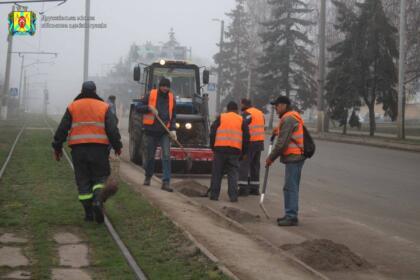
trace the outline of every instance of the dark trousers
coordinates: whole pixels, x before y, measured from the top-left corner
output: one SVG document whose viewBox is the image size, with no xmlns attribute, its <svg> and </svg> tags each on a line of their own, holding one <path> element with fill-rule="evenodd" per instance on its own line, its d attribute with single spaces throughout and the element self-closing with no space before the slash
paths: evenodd
<svg viewBox="0 0 420 280">
<path fill-rule="evenodd" d="M 98 189 L 102 189 L 106 180 L 110 174 L 109 153 L 109 149 L 107 145 L 95 144 L 84 144 L 80 145 L 74 145 L 71 152 L 72 160 L 74 167 L 75 178 L 79 193 L 79 200 L 83 201 L 93 199 L 93 192 Z"/>
<path fill-rule="evenodd" d="M 228 177 L 228 194 L 231 200 L 237 198 L 238 194 L 237 185 L 238 177 L 239 159 L 240 155 L 224 154 L 226 153 L 215 152 L 214 154 L 212 166 L 211 189 L 210 197 L 216 199 L 219 197 L 221 186 L 221 181 L 225 173 Z"/>
<path fill-rule="evenodd" d="M 239 180 L 238 182 L 239 188 L 244 188 L 244 189 L 248 188 L 251 190 L 259 190 L 260 182 L 260 167 L 261 149 L 250 148 L 248 153 L 248 157 L 240 162 L 239 173 Z"/>
<path fill-rule="evenodd" d="M 160 145 L 162 153 L 161 157 L 162 163 L 163 174 L 162 181 L 169 182 L 171 178 L 171 170 L 170 147 L 170 138 L 166 133 L 159 136 L 147 135 L 146 133 L 144 137 L 145 145 L 145 161 L 144 166 L 145 172 L 146 177 L 152 177 L 154 173 L 155 167 L 155 156 L 157 147 Z"/>
</svg>

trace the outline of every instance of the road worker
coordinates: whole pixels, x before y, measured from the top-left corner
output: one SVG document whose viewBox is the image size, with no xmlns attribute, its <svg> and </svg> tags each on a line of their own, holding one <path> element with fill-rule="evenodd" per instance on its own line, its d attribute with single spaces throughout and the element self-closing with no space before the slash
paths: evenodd
<svg viewBox="0 0 420 280">
<path fill-rule="evenodd" d="M 157 147 L 160 145 L 162 152 L 162 166 L 163 172 L 162 185 L 161 189 L 172 193 L 173 189 L 170 187 L 171 171 L 170 146 L 170 138 L 176 139 L 176 113 L 175 109 L 176 105 L 176 101 L 174 95 L 170 90 L 170 80 L 166 78 L 162 78 L 159 83 L 159 88 L 151 90 L 150 94 L 146 95 L 142 100 L 137 109 L 138 112 L 143 114 L 144 139 L 145 143 L 145 160 L 144 164 L 145 174 L 145 179 L 143 185 L 150 186 L 152 177 L 155 169 L 155 155 Z M 157 115 L 166 125 L 172 135 L 170 137 L 165 129 L 160 122 L 156 119 Z"/>
<path fill-rule="evenodd" d="M 210 140 L 211 147 L 214 152 L 212 167 L 212 174 L 210 190 L 210 200 L 218 200 L 220 192 L 222 178 L 225 173 L 227 173 L 228 179 L 228 194 L 231 202 L 238 202 L 238 178 L 239 160 L 248 154 L 249 137 L 249 128 L 242 116 L 238 114 L 238 104 L 232 101 L 227 104 L 227 112 L 220 115 L 211 125 Z"/>
<path fill-rule="evenodd" d="M 79 193 L 79 199 L 82 204 L 85 211 L 85 221 L 91 221 L 96 220 L 97 224 L 104 222 L 103 207 L 104 197 L 100 196 L 110 173 L 109 152 L 109 144 L 114 150 L 116 155 L 120 155 L 122 147 L 121 139 L 115 115 L 111 111 L 109 105 L 102 100 L 96 93 L 96 86 L 94 82 L 90 81 L 83 82 L 82 91 L 68 107 L 60 123 L 54 136 L 53 146 L 56 160 L 59 161 L 62 156 L 62 145 L 67 140 L 68 144 L 71 148 L 71 153 L 74 170 Z"/>
<path fill-rule="evenodd" d="M 274 105 L 280 119 L 280 123 L 278 129 L 278 137 L 274 147 L 271 153 L 266 160 L 266 166 L 269 166 L 280 156 L 281 162 L 285 164 L 285 181 L 283 189 L 284 199 L 284 207 L 285 215 L 277 220 L 278 226 L 293 226 L 298 225 L 298 215 L 299 189 L 301 174 L 305 160 L 304 151 L 304 132 L 303 127 L 304 123 L 299 113 L 292 109 L 290 99 L 285 96 L 280 96 L 270 104 Z"/>
<path fill-rule="evenodd" d="M 260 194 L 259 190 L 260 184 L 259 176 L 260 172 L 260 163 L 261 153 L 264 149 L 265 129 L 265 118 L 263 112 L 254 107 L 249 99 L 245 98 L 241 100 L 241 108 L 243 117 L 246 121 L 249 127 L 250 140 L 247 157 L 246 157 L 240 162 L 239 175 L 239 179 L 238 183 L 239 187 L 239 196 L 256 195 Z"/>
</svg>

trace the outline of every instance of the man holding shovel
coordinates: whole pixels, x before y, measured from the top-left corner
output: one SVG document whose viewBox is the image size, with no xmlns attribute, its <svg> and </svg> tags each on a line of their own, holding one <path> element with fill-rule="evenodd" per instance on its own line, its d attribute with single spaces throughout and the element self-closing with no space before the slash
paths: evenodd
<svg viewBox="0 0 420 280">
<path fill-rule="evenodd" d="M 266 160 L 266 167 L 268 167 L 279 157 L 281 158 L 281 162 L 285 164 L 285 182 L 283 190 L 284 196 L 284 200 L 285 216 L 276 220 L 279 226 L 294 226 L 298 224 L 298 212 L 299 190 L 302 169 L 305 161 L 304 150 L 304 136 L 303 121 L 299 113 L 291 109 L 291 103 L 289 98 L 285 96 L 280 96 L 270 103 L 274 106 L 280 118 L 280 123 L 278 132 L 279 134 L 274 148 Z"/>
<path fill-rule="evenodd" d="M 162 185 L 161 189 L 172 193 L 173 190 L 170 186 L 171 171 L 170 152 L 170 138 L 177 140 L 176 131 L 176 111 L 175 113 L 176 101 L 174 96 L 170 89 L 170 81 L 166 78 L 161 78 L 158 89 L 151 90 L 150 94 L 146 95 L 140 104 L 137 108 L 138 112 L 143 114 L 143 120 L 145 148 L 145 158 L 144 163 L 145 175 L 144 186 L 150 186 L 152 175 L 153 177 L 155 166 L 155 152 L 159 144 L 162 151 L 162 164 L 163 172 Z M 162 120 L 163 125 L 158 119 Z M 171 134 L 169 136 L 167 131 Z"/>
<path fill-rule="evenodd" d="M 218 200 L 220 192 L 222 179 L 225 173 L 227 173 L 228 179 L 228 194 L 231 202 L 238 202 L 238 172 L 240 159 L 247 155 L 250 135 L 248 126 L 246 122 L 238 112 L 238 105 L 232 101 L 227 104 L 227 112 L 222 114 L 215 120 L 211 126 L 210 139 L 210 144 L 214 154 L 212 168 L 212 173 L 210 191 L 210 200 Z"/>
</svg>

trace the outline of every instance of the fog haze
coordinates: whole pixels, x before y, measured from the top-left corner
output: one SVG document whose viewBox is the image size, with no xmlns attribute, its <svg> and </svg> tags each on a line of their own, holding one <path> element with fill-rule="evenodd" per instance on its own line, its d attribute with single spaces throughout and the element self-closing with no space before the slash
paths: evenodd
<svg viewBox="0 0 420 280">
<path fill-rule="evenodd" d="M 90 63 L 89 76 L 104 75 L 122 57 L 127 55 L 130 46 L 133 42 L 140 45 L 148 41 L 157 44 L 168 41 L 168 34 L 171 28 L 175 30 L 176 38 L 180 44 L 192 48 L 192 55 L 199 58 L 209 64 L 214 63 L 212 57 L 218 50 L 217 44 L 220 34 L 220 23 L 211 20 L 215 18 L 226 18 L 224 14 L 233 8 L 235 4 L 233 0 L 215 0 L 211 1 L 191 0 L 160 0 L 148 1 L 144 0 L 128 1 L 91 0 L 91 16 L 95 17 L 95 24 L 105 23 L 107 28 L 90 30 Z M 69 0 L 64 4 L 58 7 L 56 3 L 28 4 L 29 10 L 35 11 L 38 16 L 38 30 L 34 37 L 14 37 L 13 51 L 42 51 L 59 53 L 56 59 L 51 56 L 43 56 L 33 55 L 25 57 L 25 64 L 30 64 L 38 59 L 42 61 L 55 61 L 54 65 L 43 64 L 26 68 L 28 72 L 31 96 L 31 103 L 40 103 L 45 81 L 50 92 L 50 111 L 54 112 L 63 110 L 64 106 L 79 92 L 81 86 L 83 73 L 83 57 L 84 29 L 39 28 L 43 23 L 39 12 L 45 11 L 45 16 L 71 16 L 78 17 L 84 15 L 85 1 L 81 0 Z M 4 80 L 4 74 L 7 46 L 7 16 L 13 6 L 5 4 L 0 6 L 0 16 L 3 27 L 0 28 L 0 80 Z M 14 53 L 12 61 L 11 87 L 18 87 L 21 61 L 18 55 Z M 61 23 L 72 23 L 72 21 L 51 21 L 52 24 Z M 38 73 L 46 73 L 49 75 L 38 75 Z"/>
</svg>

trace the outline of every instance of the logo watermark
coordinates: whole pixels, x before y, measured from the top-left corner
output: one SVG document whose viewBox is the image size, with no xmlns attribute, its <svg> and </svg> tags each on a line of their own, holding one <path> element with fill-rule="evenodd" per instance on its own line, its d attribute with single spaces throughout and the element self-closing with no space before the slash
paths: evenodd
<svg viewBox="0 0 420 280">
<path fill-rule="evenodd" d="M 31 11 L 23 10 L 19 11 L 14 11 L 9 14 L 9 20 L 8 18 L 9 26 L 9 34 L 13 36 L 16 35 L 28 35 L 32 36 L 35 34 L 36 30 L 36 26 L 37 18 L 35 13 Z"/>
<path fill-rule="evenodd" d="M 63 29 L 82 29 L 86 28 L 95 29 L 102 29 L 107 28 L 107 24 L 102 22 L 96 22 L 96 18 L 93 16 L 88 17 L 84 16 L 61 16 L 63 15 L 48 16 L 42 15 L 41 18 L 41 25 L 40 23 L 41 28 L 54 29 L 52 28 Z"/>
</svg>

